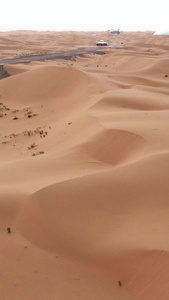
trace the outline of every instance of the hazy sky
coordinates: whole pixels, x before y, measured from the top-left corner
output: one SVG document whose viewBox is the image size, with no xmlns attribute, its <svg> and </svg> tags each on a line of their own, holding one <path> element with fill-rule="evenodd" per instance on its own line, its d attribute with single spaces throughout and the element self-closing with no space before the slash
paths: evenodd
<svg viewBox="0 0 169 300">
<path fill-rule="evenodd" d="M 107 30 L 112 28 L 124 30 L 158 30 L 160 29 L 169 30 L 169 21 L 168 12 L 169 0 L 163 0 L 159 1 L 155 0 L 115 0 L 59 0 L 29 0 L 25 1 L 17 0 L 3 0 L 1 6 L 0 29 L 20 29 L 43 30 Z"/>
</svg>

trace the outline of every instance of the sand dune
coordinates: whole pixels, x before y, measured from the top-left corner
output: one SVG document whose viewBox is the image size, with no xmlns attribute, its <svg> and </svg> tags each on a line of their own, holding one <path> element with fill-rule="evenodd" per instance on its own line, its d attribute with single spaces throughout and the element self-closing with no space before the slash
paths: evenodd
<svg viewBox="0 0 169 300">
<path fill-rule="evenodd" d="M 151 265 L 151 258 L 146 262 L 147 257 L 153 249 L 163 250 L 167 251 L 168 247 L 167 237 L 168 219 L 168 207 L 167 200 L 165 196 L 168 192 L 167 181 L 164 168 L 169 158 L 168 154 L 164 154 L 147 158 L 125 167 L 95 175 L 85 176 L 84 178 L 71 180 L 45 188 L 34 194 L 26 203 L 19 222 L 19 229 L 26 238 L 37 245 L 53 252 L 59 251 L 60 254 L 65 255 L 73 259 L 83 261 L 90 266 L 94 265 L 105 273 L 116 283 L 119 277 L 126 285 L 126 289 L 139 299 L 145 295 L 149 299 L 154 296 L 154 279 L 148 276 L 146 281 L 144 277 L 148 269 L 149 276 L 151 274 L 150 269 L 159 268 L 163 260 L 161 256 Z M 161 296 L 167 292 L 168 287 L 167 282 L 166 277 Z M 151 297 L 146 295 L 147 287 L 147 283 L 151 292 Z M 157 283 L 157 289 L 160 289 L 160 282 Z M 142 283 L 143 277 L 145 286 L 142 288 Z M 146 263 L 146 269 L 142 266 Z M 164 191 L 161 196 L 161 189 Z M 156 171 L 158 167 L 158 174 Z"/>
<path fill-rule="evenodd" d="M 0 33 L 0 59 L 16 57 L 26 55 L 74 50 L 94 46 L 98 39 L 106 39 L 110 46 L 117 46 L 125 49 L 106 48 L 105 55 L 89 54 L 65 60 L 56 60 L 3 66 L 11 76 L 0 80 L 0 177 L 1 187 L 0 191 L 1 273 L 0 297 L 5 300 L 25 299 L 92 300 L 114 299 L 119 300 L 169 300 L 168 268 L 169 246 L 168 242 L 169 212 L 168 198 L 169 188 L 169 142 L 168 133 L 169 115 L 168 38 L 160 36 L 154 36 L 152 32 L 122 33 L 116 36 L 106 32 L 37 32 L 17 31 Z M 10 226 L 11 234 L 6 231 Z"/>
<path fill-rule="evenodd" d="M 20 75 L 10 77 L 8 80 L 1 81 L 1 98 L 4 97 L 10 101 L 11 97 L 13 102 L 18 105 L 20 104 L 23 106 L 25 105 L 38 104 L 40 100 L 43 105 L 46 99 L 50 98 L 59 97 L 63 97 L 66 95 L 70 95 L 75 92 L 77 93 L 82 93 L 82 89 L 86 87 L 87 81 L 87 76 L 81 72 L 73 69 L 52 66 L 50 67 L 46 67 L 38 68 Z M 10 90 L 6 88 L 10 86 Z"/>
<path fill-rule="evenodd" d="M 152 92 L 147 93 L 147 91 L 142 90 L 139 91 L 139 95 L 137 95 L 138 91 L 138 89 L 131 89 L 133 90 L 125 91 L 117 91 L 113 93 L 109 96 L 103 98 L 94 105 L 91 109 L 92 112 L 105 112 L 109 113 L 111 111 L 131 110 L 140 111 L 149 111 L 168 110 L 169 108 L 168 95 L 164 96 L 163 94 L 163 97 L 160 102 L 158 93 Z"/>
<path fill-rule="evenodd" d="M 145 142 L 143 138 L 138 135 L 132 133 L 127 131 L 117 130 L 108 130 L 102 133 L 90 142 L 89 143 L 85 145 L 86 150 L 91 156 L 99 161 L 102 161 L 109 164 L 116 165 L 120 164 L 127 163 L 127 161 L 131 159 L 131 160 L 134 159 L 137 154 L 138 153 L 144 148 Z"/>
</svg>

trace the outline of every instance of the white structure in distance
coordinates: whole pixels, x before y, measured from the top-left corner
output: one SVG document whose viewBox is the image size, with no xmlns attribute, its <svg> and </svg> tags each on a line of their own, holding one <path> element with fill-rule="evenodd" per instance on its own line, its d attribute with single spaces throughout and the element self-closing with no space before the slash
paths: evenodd
<svg viewBox="0 0 169 300">
<path fill-rule="evenodd" d="M 98 46 L 107 46 L 107 42 L 106 42 L 102 40 L 99 41 L 95 44 Z"/>
<path fill-rule="evenodd" d="M 112 29 L 108 31 L 110 32 L 108 33 L 115 34 L 120 34 L 120 30 L 119 29 L 115 30 L 117 29 Z"/>
<path fill-rule="evenodd" d="M 159 30 L 155 32 L 154 35 L 169 35 L 169 31 L 161 30 Z"/>
</svg>

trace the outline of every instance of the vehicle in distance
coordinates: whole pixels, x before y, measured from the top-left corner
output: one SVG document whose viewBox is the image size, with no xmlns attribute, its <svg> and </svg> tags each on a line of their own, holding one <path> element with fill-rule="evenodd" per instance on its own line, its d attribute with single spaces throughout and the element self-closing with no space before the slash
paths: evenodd
<svg viewBox="0 0 169 300">
<path fill-rule="evenodd" d="M 95 44 L 98 46 L 107 46 L 107 42 L 106 42 L 102 40 L 99 41 Z"/>
</svg>

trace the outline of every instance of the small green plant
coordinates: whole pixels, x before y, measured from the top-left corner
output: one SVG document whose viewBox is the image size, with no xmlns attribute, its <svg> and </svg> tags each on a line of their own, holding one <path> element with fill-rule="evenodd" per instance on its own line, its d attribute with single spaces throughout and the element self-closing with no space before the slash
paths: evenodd
<svg viewBox="0 0 169 300">
<path fill-rule="evenodd" d="M 11 233 L 11 228 L 9 226 L 7 229 L 8 234 L 9 233 Z"/>
<path fill-rule="evenodd" d="M 119 286 L 122 286 L 122 282 L 120 281 L 118 281 Z"/>
<path fill-rule="evenodd" d="M 14 120 L 17 120 L 18 118 L 16 116 L 12 119 Z"/>
<path fill-rule="evenodd" d="M 30 118 L 33 116 L 29 114 L 28 115 L 27 117 Z"/>
</svg>

